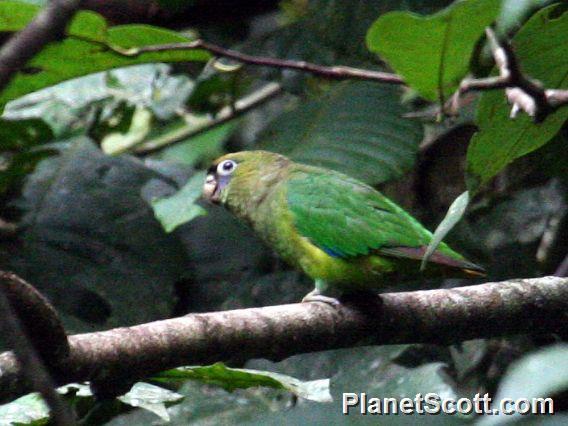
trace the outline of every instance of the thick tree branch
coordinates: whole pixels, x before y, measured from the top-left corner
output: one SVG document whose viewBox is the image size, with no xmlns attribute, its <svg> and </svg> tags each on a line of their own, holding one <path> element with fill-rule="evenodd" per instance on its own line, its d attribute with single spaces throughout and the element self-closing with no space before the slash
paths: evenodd
<svg viewBox="0 0 568 426">
<path fill-rule="evenodd" d="M 237 357 L 241 359 L 262 358 L 277 360 L 301 353 L 372 344 L 378 345 L 423 342 L 445 344 L 472 339 L 524 333 L 542 334 L 563 331 L 568 317 L 568 278 L 547 277 L 532 279 L 521 279 L 459 288 L 383 294 L 377 299 L 378 303 L 366 303 L 363 310 L 347 302 L 336 308 L 319 303 L 296 304 L 201 314 L 197 314 L 130 327 L 73 336 L 69 338 L 71 352 L 66 364 L 66 370 L 56 378 L 58 384 L 91 380 L 120 385 L 125 382 L 143 378 L 163 370 L 181 365 L 208 364 Z M 32 390 L 25 383 L 12 353 L 8 352 L 0 355 L 0 400 L 8 400 Z"/>
</svg>

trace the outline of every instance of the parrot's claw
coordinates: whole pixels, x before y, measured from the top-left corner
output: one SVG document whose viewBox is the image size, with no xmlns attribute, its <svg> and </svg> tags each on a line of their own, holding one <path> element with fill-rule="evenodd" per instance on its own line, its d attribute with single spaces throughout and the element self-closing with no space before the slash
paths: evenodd
<svg viewBox="0 0 568 426">
<path fill-rule="evenodd" d="M 325 303 L 332 306 L 332 307 L 336 307 L 340 305 L 340 301 L 338 299 L 331 297 L 323 295 L 316 289 L 309 293 L 302 299 L 302 303 L 319 302 Z"/>
</svg>

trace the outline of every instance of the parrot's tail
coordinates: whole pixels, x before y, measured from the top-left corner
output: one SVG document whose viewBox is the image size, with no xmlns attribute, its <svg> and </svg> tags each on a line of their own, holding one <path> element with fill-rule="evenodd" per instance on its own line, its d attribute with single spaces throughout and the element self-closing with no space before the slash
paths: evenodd
<svg viewBox="0 0 568 426">
<path fill-rule="evenodd" d="M 430 257 L 428 262 L 431 266 L 438 265 L 446 268 L 450 276 L 470 278 L 487 276 L 485 269 L 478 265 L 463 258 L 458 258 L 452 257 L 439 251 L 435 251 Z M 384 247 L 378 250 L 380 254 L 397 258 L 403 258 L 421 261 L 426 251 L 427 247 L 423 246 L 421 247 Z"/>
</svg>

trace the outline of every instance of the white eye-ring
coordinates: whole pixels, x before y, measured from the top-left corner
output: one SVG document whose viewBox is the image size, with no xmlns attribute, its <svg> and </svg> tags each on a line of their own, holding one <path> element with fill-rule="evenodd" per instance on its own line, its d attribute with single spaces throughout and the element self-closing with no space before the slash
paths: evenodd
<svg viewBox="0 0 568 426">
<path fill-rule="evenodd" d="M 225 176 L 229 175 L 234 171 L 237 166 L 236 162 L 232 160 L 226 160 L 218 164 L 217 169 L 217 174 L 221 176 Z"/>
</svg>

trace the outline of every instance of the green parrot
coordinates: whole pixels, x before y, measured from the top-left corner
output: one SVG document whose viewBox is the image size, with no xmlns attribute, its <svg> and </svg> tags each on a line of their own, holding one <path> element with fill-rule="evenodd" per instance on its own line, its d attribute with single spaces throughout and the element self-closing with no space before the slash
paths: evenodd
<svg viewBox="0 0 568 426">
<path fill-rule="evenodd" d="M 420 262 L 433 235 L 400 207 L 370 186 L 339 172 L 294 162 L 282 155 L 265 151 L 245 151 L 225 155 L 214 161 L 208 171 L 203 190 L 204 197 L 213 203 L 220 204 L 250 225 L 267 245 L 273 248 L 283 259 L 315 280 L 315 289 L 303 298 L 303 302 L 320 301 L 333 304 L 339 303 L 330 294 L 347 293 L 359 290 L 374 290 L 402 280 L 416 279 L 423 275 L 420 271 Z M 424 275 L 428 277 L 483 276 L 483 269 L 469 261 L 442 242 L 430 259 Z"/>
</svg>

